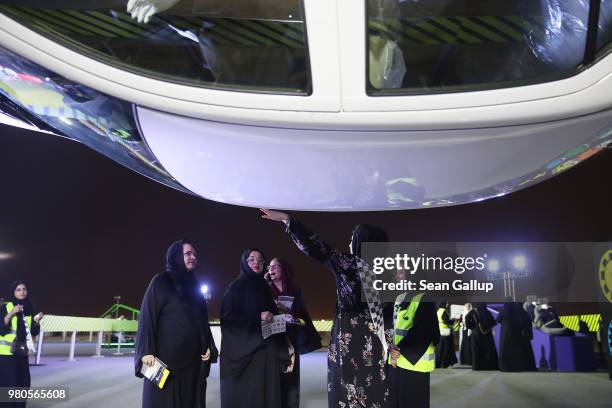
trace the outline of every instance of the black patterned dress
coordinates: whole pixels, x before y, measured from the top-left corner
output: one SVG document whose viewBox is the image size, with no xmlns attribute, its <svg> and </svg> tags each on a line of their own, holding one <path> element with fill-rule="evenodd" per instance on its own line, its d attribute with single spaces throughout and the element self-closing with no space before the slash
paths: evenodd
<svg viewBox="0 0 612 408">
<path fill-rule="evenodd" d="M 328 403 L 330 408 L 385 408 L 388 395 L 383 348 L 376 334 L 366 303 L 361 302 L 361 288 L 355 256 L 343 253 L 331 247 L 295 219 L 291 218 L 287 230 L 290 237 L 302 252 L 324 264 L 334 275 L 337 287 L 337 299 L 336 312 L 330 337 L 328 352 Z"/>
</svg>

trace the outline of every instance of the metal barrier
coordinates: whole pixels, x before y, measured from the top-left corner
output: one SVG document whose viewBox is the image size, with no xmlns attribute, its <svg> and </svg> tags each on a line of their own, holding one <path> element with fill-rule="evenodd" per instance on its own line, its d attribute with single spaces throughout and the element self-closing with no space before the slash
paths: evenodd
<svg viewBox="0 0 612 408">
<path fill-rule="evenodd" d="M 38 343 L 35 364 L 40 364 L 44 335 L 45 332 L 54 332 L 71 333 L 69 357 L 69 361 L 75 361 L 76 340 L 77 332 L 89 332 L 91 341 L 94 332 L 98 333 L 95 353 L 93 357 L 102 357 L 101 351 L 104 332 L 137 332 L 138 328 L 138 320 L 125 320 L 102 318 L 94 318 L 71 316 L 45 315 L 41 322 L 41 327 L 37 342 Z M 118 352 L 121 346 L 119 342 Z"/>
<path fill-rule="evenodd" d="M 94 357 L 100 358 L 102 349 L 104 332 L 124 332 L 133 333 L 138 331 L 138 320 L 111 319 L 109 318 L 94 318 L 71 316 L 45 315 L 41 322 L 41 326 L 40 333 L 37 340 L 37 348 L 35 364 L 40 364 L 44 333 L 61 332 L 65 337 L 66 333 L 71 333 L 69 356 L 68 361 L 75 361 L 76 342 L 77 332 L 89 332 L 91 342 L 93 339 L 93 333 L 97 331 L 97 339 Z M 312 322 L 318 332 L 331 332 L 332 320 L 316 320 Z M 215 341 L 220 343 L 220 328 L 215 328 Z M 116 354 L 120 354 L 121 342 L 119 338 L 117 349 Z M 219 325 L 219 321 L 210 321 L 211 326 L 217 326 Z"/>
</svg>

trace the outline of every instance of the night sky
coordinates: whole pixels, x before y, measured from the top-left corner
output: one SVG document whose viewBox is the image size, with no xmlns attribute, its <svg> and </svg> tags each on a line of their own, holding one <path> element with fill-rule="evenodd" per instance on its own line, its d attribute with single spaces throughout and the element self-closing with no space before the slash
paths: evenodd
<svg viewBox="0 0 612 408">
<path fill-rule="evenodd" d="M 122 303 L 139 307 L 148 282 L 154 274 L 163 270 L 165 250 L 176 239 L 187 236 L 196 243 L 199 261 L 198 274 L 201 281 L 207 281 L 213 290 L 213 298 L 209 307 L 211 317 L 218 317 L 221 296 L 226 286 L 238 274 L 240 253 L 248 247 L 260 247 L 268 257 L 283 256 L 292 264 L 313 318 L 330 318 L 334 312 L 335 294 L 333 279 L 321 266 L 302 255 L 284 235 L 282 225 L 260 219 L 258 210 L 217 203 L 185 195 L 143 177 L 78 143 L 56 137 L 0 125 L 0 252 L 15 253 L 15 258 L 0 261 L 0 293 L 6 297 L 11 282 L 16 279 L 28 281 L 32 300 L 46 313 L 97 317 L 114 302 L 113 296 L 122 295 Z M 386 228 L 392 241 L 612 241 L 612 153 L 608 150 L 561 175 L 516 193 L 476 204 L 421 210 L 356 213 L 292 213 L 331 244 L 346 249 L 353 225 L 357 223 L 377 224 Z"/>
</svg>

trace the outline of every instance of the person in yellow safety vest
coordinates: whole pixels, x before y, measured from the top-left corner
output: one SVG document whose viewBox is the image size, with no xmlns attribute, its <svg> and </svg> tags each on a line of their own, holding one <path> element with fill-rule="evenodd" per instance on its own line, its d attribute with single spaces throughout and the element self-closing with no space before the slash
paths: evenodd
<svg viewBox="0 0 612 408">
<path fill-rule="evenodd" d="M 28 348 L 33 347 L 32 336 L 38 335 L 40 328 L 39 323 L 43 316 L 43 313 L 36 313 L 28 297 L 27 285 L 22 281 L 16 281 L 11 286 L 10 294 L 5 305 L 0 306 L 0 387 L 30 387 L 31 383 L 30 378 L 28 355 Z M 15 340 L 24 345 L 30 344 L 24 350 L 24 356 L 12 351 L 12 345 Z M 25 407 L 25 401 L 6 405 L 14 408 Z"/>
<path fill-rule="evenodd" d="M 455 327 L 456 319 L 451 319 L 447 310 L 449 302 L 443 301 L 438 303 L 437 312 L 437 316 L 441 338 L 435 350 L 435 368 L 446 368 L 458 363 L 455 351 L 453 331 Z"/>
<path fill-rule="evenodd" d="M 413 408 L 428 408 L 430 404 L 430 374 L 434 369 L 434 348 L 440 339 L 440 334 L 434 304 L 426 299 L 423 293 L 417 294 L 410 299 L 410 292 L 397 296 L 394 306 L 394 329 L 393 342 L 390 346 L 390 354 L 388 360 L 388 366 L 389 402 L 387 406 L 391 408 L 409 407 Z"/>
</svg>

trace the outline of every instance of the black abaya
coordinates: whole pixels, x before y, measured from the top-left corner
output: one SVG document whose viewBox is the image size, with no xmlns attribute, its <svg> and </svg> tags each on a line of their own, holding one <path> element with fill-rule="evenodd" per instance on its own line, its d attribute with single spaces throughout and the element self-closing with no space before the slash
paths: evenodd
<svg viewBox="0 0 612 408">
<path fill-rule="evenodd" d="M 467 329 L 462 329 L 462 337 L 460 347 L 460 364 L 465 365 L 472 365 L 471 337 L 471 332 Z"/>
<path fill-rule="evenodd" d="M 506 302 L 502 311 L 501 310 L 496 320 L 501 323 L 499 364 L 501 371 L 531 371 L 535 370 L 535 360 L 531 344 L 532 330 L 528 315 L 521 306 L 512 302 Z"/>
<path fill-rule="evenodd" d="M 153 355 L 166 364 L 171 373 L 163 389 L 159 389 L 148 380 L 144 380 L 142 408 L 182 408 L 205 407 L 206 378 L 209 370 L 209 365 L 217 359 L 217 352 L 208 321 L 208 315 L 205 301 L 199 293 L 199 286 L 192 273 L 186 271 L 182 258 L 182 249 L 183 241 L 177 241 L 168 251 L 167 271 L 156 275 L 149 284 L 142 304 L 135 350 L 135 375 L 141 378 L 142 356 Z M 211 353 L 211 359 L 207 362 L 202 362 L 201 355 L 205 354 L 208 348 Z"/>
<path fill-rule="evenodd" d="M 415 408 L 430 408 L 430 372 L 425 373 L 407 370 L 397 367 L 395 368 L 388 364 L 387 376 L 388 384 L 390 391 L 386 407 L 393 408 L 402 408 L 406 407 Z"/>
<path fill-rule="evenodd" d="M 447 336 L 440 336 L 440 340 L 435 349 L 435 368 L 447 368 L 457 363 L 457 359 L 455 353 L 453 328 L 454 321 L 451 320 L 447 311 L 445 310 L 442 315 L 442 320 L 450 329 L 450 334 Z"/>
<path fill-rule="evenodd" d="M 277 301 L 279 296 L 292 296 L 294 299 L 291 308 L 286 312 L 297 318 L 304 320 L 304 326 L 296 326 L 294 325 L 287 327 L 287 336 L 294 348 L 295 356 L 294 366 L 292 372 L 281 375 L 281 384 L 282 404 L 283 408 L 299 408 L 300 402 L 300 355 L 322 348 L 321 339 L 313 324 L 306 307 L 302 290 L 296 284 L 291 284 L 289 288 L 283 288 L 283 291 L 279 291 L 273 283 L 271 286 L 271 293 L 274 300 Z"/>
<path fill-rule="evenodd" d="M 31 383 L 31 378 L 29 368 L 29 356 L 0 355 L 0 387 L 30 387 Z M 26 282 L 16 281 L 11 286 L 10 294 L 7 299 L 14 305 L 23 305 L 24 310 L 12 318 L 17 320 L 17 329 L 16 338 L 21 341 L 26 341 L 27 333 L 24 322 L 24 315 L 32 317 L 38 313 L 28 298 L 21 300 L 16 299 L 13 295 L 17 286 Z M 3 320 L 8 311 L 6 305 L 0 305 L 0 335 L 3 336 L 10 332 L 12 323 L 6 325 Z M 26 402 L 1 403 L 2 408 L 26 408 Z M 33 338 L 39 334 L 40 326 L 32 318 L 31 322 L 30 333 Z"/>
<path fill-rule="evenodd" d="M 231 283 L 223 297 L 221 312 L 221 322 L 222 340 L 220 364 L 221 390 L 221 408 L 281 408 L 281 366 L 288 364 L 288 353 L 284 334 L 273 335 L 264 340 L 261 331 L 261 313 L 267 311 L 278 315 L 278 310 L 272 298 L 269 287 L 263 276 L 252 271 L 245 260 L 253 250 L 246 250 L 241 259 L 241 271 L 239 276 Z"/>
<path fill-rule="evenodd" d="M 470 311 L 466 316 L 466 325 L 472 332 L 470 339 L 472 354 L 472 366 L 473 370 L 498 370 L 499 368 L 497 351 L 494 342 L 492 334 L 492 329 L 496 324 L 490 312 L 486 309 L 486 305 L 482 306 L 478 306 Z"/>
</svg>

